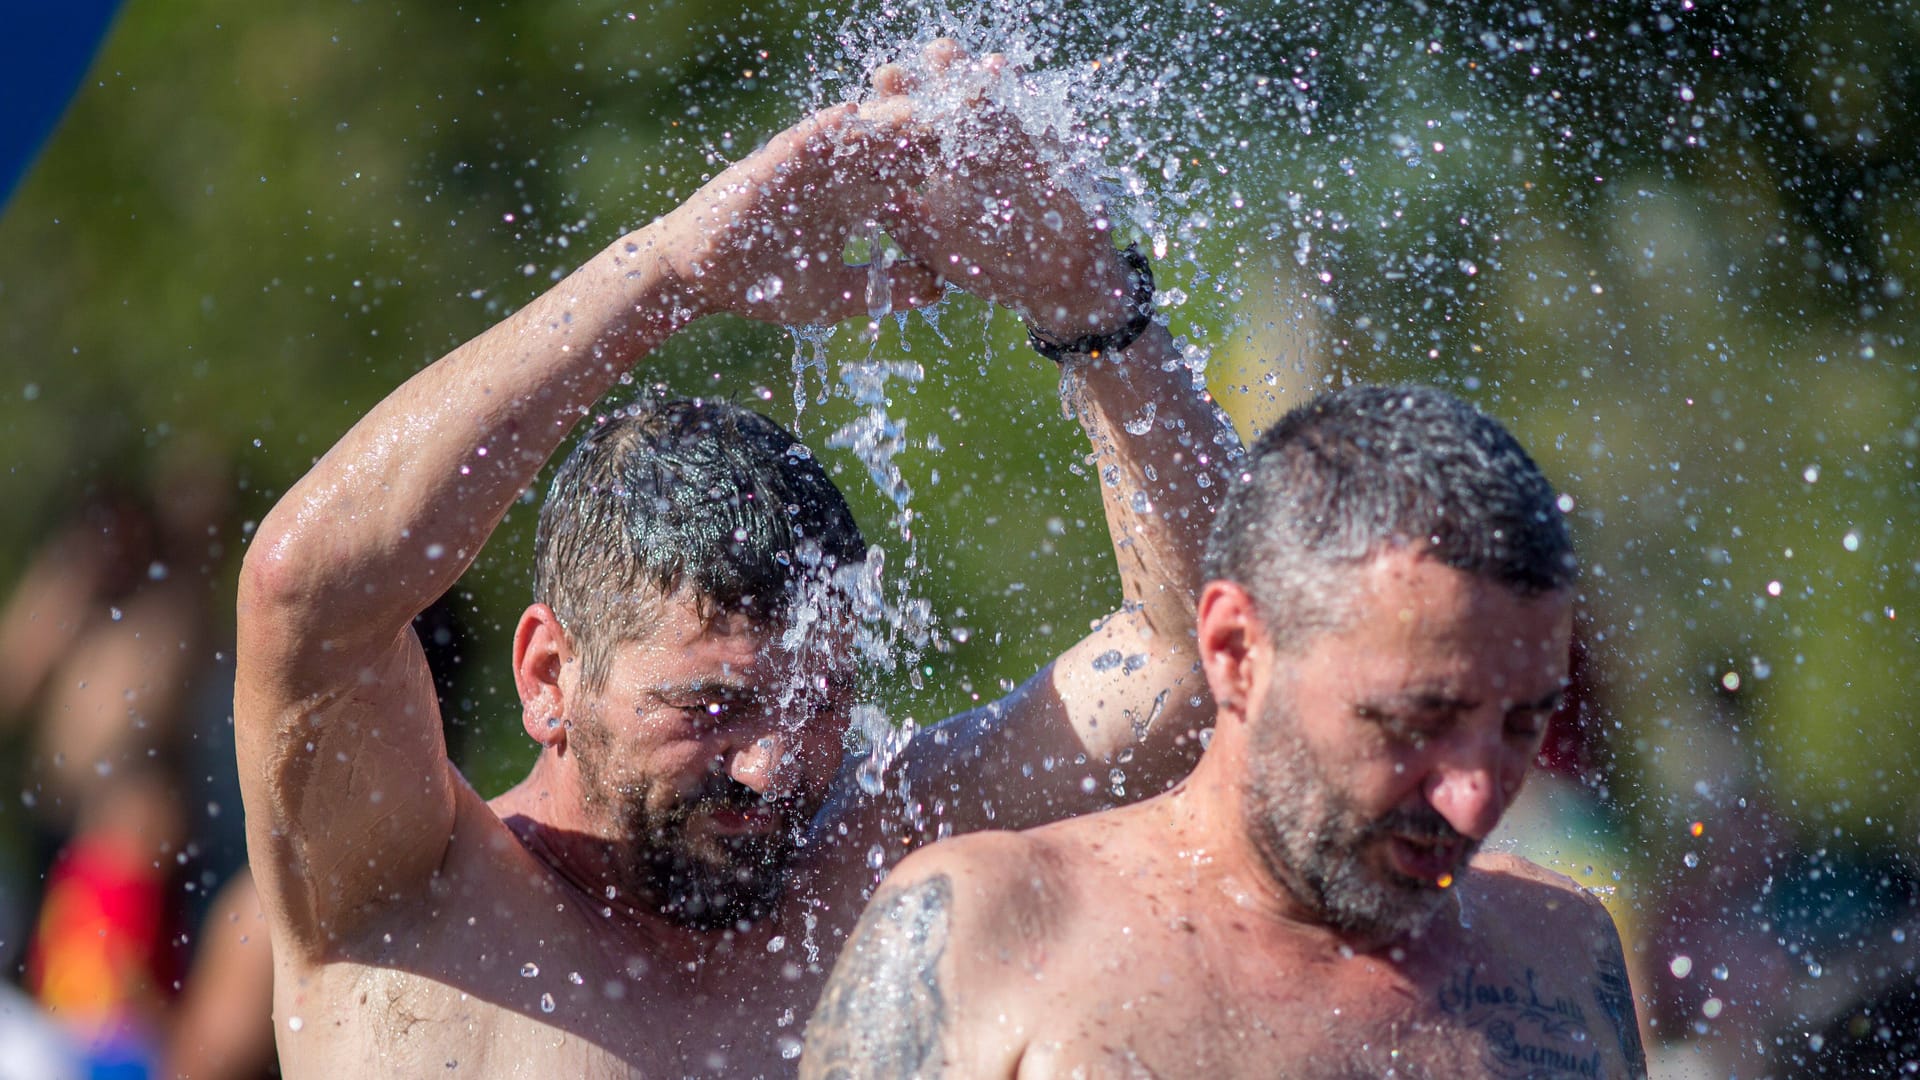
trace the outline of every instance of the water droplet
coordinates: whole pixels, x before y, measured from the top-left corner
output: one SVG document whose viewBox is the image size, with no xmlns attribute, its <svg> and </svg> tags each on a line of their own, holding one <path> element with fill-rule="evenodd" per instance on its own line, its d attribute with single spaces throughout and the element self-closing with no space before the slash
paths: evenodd
<svg viewBox="0 0 1920 1080">
<path fill-rule="evenodd" d="M 551 993 L 542 993 L 540 1000 L 540 1007 L 542 1012 L 550 1014 L 554 1012 L 556 1007 L 555 1000 Z"/>
<path fill-rule="evenodd" d="M 304 1020 L 299 1016 L 295 1015 L 289 1017 L 287 1023 L 290 1031 L 297 1032 L 301 1030 L 304 1026 Z"/>
<path fill-rule="evenodd" d="M 1693 963 L 1690 957 L 1683 955 L 1677 955 L 1670 961 L 1669 968 L 1672 975 L 1676 978 L 1686 978 L 1691 972 Z"/>
<path fill-rule="evenodd" d="M 526 978 L 532 978 L 538 976 L 539 972 L 538 965 L 530 961 L 523 964 L 520 970 L 521 977 Z"/>
</svg>

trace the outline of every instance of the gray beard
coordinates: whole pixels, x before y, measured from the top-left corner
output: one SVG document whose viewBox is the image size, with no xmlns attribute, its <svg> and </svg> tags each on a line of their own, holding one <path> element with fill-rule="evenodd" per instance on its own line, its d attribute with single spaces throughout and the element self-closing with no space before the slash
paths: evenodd
<svg viewBox="0 0 1920 1080">
<path fill-rule="evenodd" d="M 1328 925 L 1342 934 L 1377 943 L 1422 934 L 1447 897 L 1437 885 L 1370 864 L 1364 857 L 1370 849 L 1385 846 L 1393 834 L 1466 841 L 1442 816 L 1430 807 L 1393 810 L 1371 821 L 1364 819 L 1345 794 L 1330 781 L 1313 751 L 1292 728 L 1293 722 L 1274 703 L 1258 723 L 1245 803 L 1255 845 L 1275 881 Z M 1469 856 L 1478 843 L 1466 840 Z"/>
</svg>

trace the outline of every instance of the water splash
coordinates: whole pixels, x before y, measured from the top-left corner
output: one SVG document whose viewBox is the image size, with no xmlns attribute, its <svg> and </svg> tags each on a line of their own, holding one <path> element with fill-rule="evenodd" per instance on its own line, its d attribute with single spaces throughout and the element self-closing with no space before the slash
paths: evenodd
<svg viewBox="0 0 1920 1080">
<path fill-rule="evenodd" d="M 790 326 L 786 329 L 795 341 L 791 364 L 794 375 L 795 432 L 799 431 L 807 402 L 806 373 L 810 370 L 817 370 L 821 388 L 817 400 L 817 404 L 825 404 L 828 399 L 829 380 L 827 347 L 838 327 L 829 326 Z"/>
</svg>

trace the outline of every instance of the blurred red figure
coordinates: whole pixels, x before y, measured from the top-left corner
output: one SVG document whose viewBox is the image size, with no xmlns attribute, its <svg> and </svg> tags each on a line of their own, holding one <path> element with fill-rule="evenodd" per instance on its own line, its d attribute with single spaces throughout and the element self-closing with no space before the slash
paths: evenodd
<svg viewBox="0 0 1920 1080">
<path fill-rule="evenodd" d="M 98 494 L 36 555 L 0 613 L 0 714 L 29 746 L 18 785 L 52 856 L 26 959 L 25 986 L 80 1044 L 96 1073 L 142 1075 L 156 1063 L 167 1010 L 180 978 L 196 861 L 188 856 L 214 844 L 190 845 L 195 741 L 205 741 L 202 693 L 222 690 L 214 659 L 218 629 L 213 583 L 224 579 L 223 529 L 229 503 L 225 468 L 204 445 L 188 437 L 166 447 L 156 458 L 148 498 Z"/>
</svg>

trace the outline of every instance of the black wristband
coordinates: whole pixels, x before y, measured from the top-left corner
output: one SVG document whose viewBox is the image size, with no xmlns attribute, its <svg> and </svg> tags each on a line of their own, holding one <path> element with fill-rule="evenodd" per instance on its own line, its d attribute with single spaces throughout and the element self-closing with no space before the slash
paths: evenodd
<svg viewBox="0 0 1920 1080">
<path fill-rule="evenodd" d="M 1123 351 L 1141 336 L 1153 319 L 1154 278 L 1147 258 L 1139 252 L 1137 244 L 1131 244 L 1120 252 L 1129 269 L 1132 290 L 1129 305 L 1130 314 L 1127 323 L 1117 331 L 1104 334 L 1087 334 L 1063 341 L 1044 333 L 1031 322 L 1027 324 L 1029 345 L 1036 351 L 1057 363 L 1063 363 L 1069 355 L 1097 358 L 1107 353 Z"/>
</svg>

